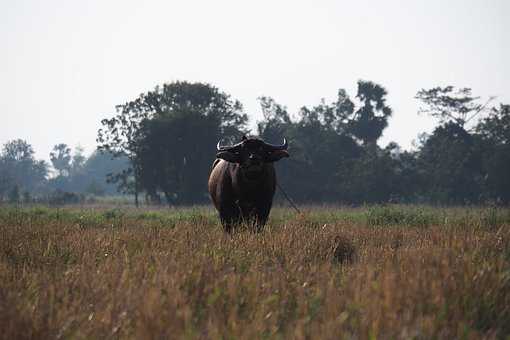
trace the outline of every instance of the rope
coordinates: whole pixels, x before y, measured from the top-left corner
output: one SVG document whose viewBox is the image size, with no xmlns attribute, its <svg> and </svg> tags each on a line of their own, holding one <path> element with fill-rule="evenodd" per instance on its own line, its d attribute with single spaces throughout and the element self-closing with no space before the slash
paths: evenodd
<svg viewBox="0 0 510 340">
<path fill-rule="evenodd" d="M 276 184 L 279 189 L 283 194 L 284 196 L 295 210 L 296 210 L 298 214 L 301 214 L 301 212 L 298 208 L 294 203 L 283 189 L 279 184 L 278 181 Z"/>
</svg>

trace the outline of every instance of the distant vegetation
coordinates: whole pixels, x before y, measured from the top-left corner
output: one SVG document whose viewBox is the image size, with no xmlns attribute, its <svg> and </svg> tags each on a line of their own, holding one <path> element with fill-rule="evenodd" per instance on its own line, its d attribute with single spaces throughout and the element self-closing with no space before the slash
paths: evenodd
<svg viewBox="0 0 510 340">
<path fill-rule="evenodd" d="M 0 201 L 32 203 L 48 203 L 53 204 L 82 203 L 88 199 L 108 195 L 115 195 L 117 191 L 116 185 L 108 182 L 108 174 L 117 172 L 127 168 L 129 164 L 126 158 L 115 158 L 107 153 L 94 152 L 88 158 L 83 154 L 83 150 L 78 147 L 73 151 L 65 144 L 56 145 L 50 155 L 52 172 L 49 163 L 34 159 L 34 151 L 31 145 L 22 140 L 14 140 L 5 144 L 0 155 Z"/>
<path fill-rule="evenodd" d="M 438 208 L 390 205 L 365 208 L 330 208 L 308 207 L 302 216 L 285 209 L 275 209 L 265 231 L 257 234 L 242 230 L 231 235 L 224 234 L 212 209 L 196 208 L 148 210 L 41 208 L 0 207 L 0 328 L 5 339 L 97 339 L 110 338 L 133 339 L 178 338 L 245 339 L 329 339 L 348 338 L 371 339 L 504 339 L 510 332 L 510 211 L 500 208 Z"/>
<path fill-rule="evenodd" d="M 98 134 L 98 151 L 86 158 L 78 148 L 73 151 L 65 144 L 56 145 L 50 156 L 51 164 L 34 159 L 32 146 L 26 141 L 14 140 L 5 144 L 0 155 L 0 200 L 14 202 L 77 202 L 87 198 L 113 194 L 117 188 L 121 193 L 133 195 L 137 204 L 141 198 L 151 204 L 187 205 L 207 202 L 206 183 L 218 140 L 223 139 L 223 143 L 238 141 L 243 134 L 250 133 L 272 143 L 279 143 L 284 136 L 289 140 L 291 158 L 276 165 L 280 182 L 294 200 L 300 203 L 331 203 L 354 204 L 391 202 L 401 203 L 464 204 L 509 204 L 510 197 L 510 104 L 493 105 L 494 98 L 482 99 L 472 94 L 470 88 L 440 87 L 418 90 L 416 97 L 422 104 L 419 112 L 437 118 L 438 124 L 431 134 L 419 136 L 414 150 L 403 150 L 394 142 L 383 148 L 376 144 L 389 123 L 393 111 L 386 103 L 387 90 L 379 84 L 360 80 L 354 97 L 341 88 L 336 99 L 332 104 L 324 101 L 313 107 L 304 106 L 297 112 L 289 113 L 286 108 L 269 97 L 259 98 L 263 116 L 255 131 L 248 131 L 248 117 L 240 102 L 211 85 L 199 83 L 177 82 L 165 84 L 117 107 L 117 112 L 112 118 L 104 119 Z"/>
</svg>

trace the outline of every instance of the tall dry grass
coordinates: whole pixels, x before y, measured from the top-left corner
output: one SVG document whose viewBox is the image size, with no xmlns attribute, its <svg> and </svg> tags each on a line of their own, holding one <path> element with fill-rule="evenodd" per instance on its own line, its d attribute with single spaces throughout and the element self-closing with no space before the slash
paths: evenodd
<svg viewBox="0 0 510 340">
<path fill-rule="evenodd" d="M 309 208 L 303 217 L 284 209 L 276 209 L 264 232 L 256 234 L 244 229 L 230 236 L 222 232 L 213 213 L 207 209 L 191 209 L 164 211 L 15 208 L 0 208 L 0 337 L 7 339 L 89 339 L 112 338 L 133 339 L 190 338 L 258 339 L 262 338 L 323 339 L 353 338 L 357 339 L 506 338 L 510 333 L 510 215 L 508 211 L 494 208 L 450 209 L 395 206 L 351 209 L 331 208 Z"/>
</svg>

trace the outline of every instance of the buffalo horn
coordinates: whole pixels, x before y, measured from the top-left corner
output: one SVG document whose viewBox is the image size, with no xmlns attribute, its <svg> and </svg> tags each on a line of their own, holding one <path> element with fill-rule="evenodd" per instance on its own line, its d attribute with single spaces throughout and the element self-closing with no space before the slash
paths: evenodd
<svg viewBox="0 0 510 340">
<path fill-rule="evenodd" d="M 237 148 L 241 146 L 242 142 L 234 145 L 232 146 L 222 146 L 220 145 L 221 141 L 220 139 L 217 144 L 217 151 L 232 151 L 232 150 Z"/>
<path fill-rule="evenodd" d="M 269 149 L 273 151 L 281 150 L 285 150 L 288 148 L 288 144 L 286 139 L 284 137 L 283 142 L 283 144 L 281 145 L 275 145 L 264 142 L 265 146 Z"/>
</svg>

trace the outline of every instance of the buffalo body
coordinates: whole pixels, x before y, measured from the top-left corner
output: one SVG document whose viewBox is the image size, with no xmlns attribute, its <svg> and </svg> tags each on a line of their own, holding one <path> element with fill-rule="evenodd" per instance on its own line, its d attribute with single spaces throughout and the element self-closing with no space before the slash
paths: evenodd
<svg viewBox="0 0 510 340">
<path fill-rule="evenodd" d="M 218 211 L 224 230 L 230 233 L 237 224 L 245 223 L 255 226 L 256 230 L 260 231 L 267 221 L 271 208 L 276 186 L 276 173 L 272 163 L 284 157 L 288 157 L 286 142 L 279 146 L 268 144 L 258 139 L 249 139 L 244 136 L 242 142 L 231 147 L 218 147 L 217 158 L 214 163 L 208 182 L 208 187 L 211 198 L 215 207 Z"/>
</svg>

